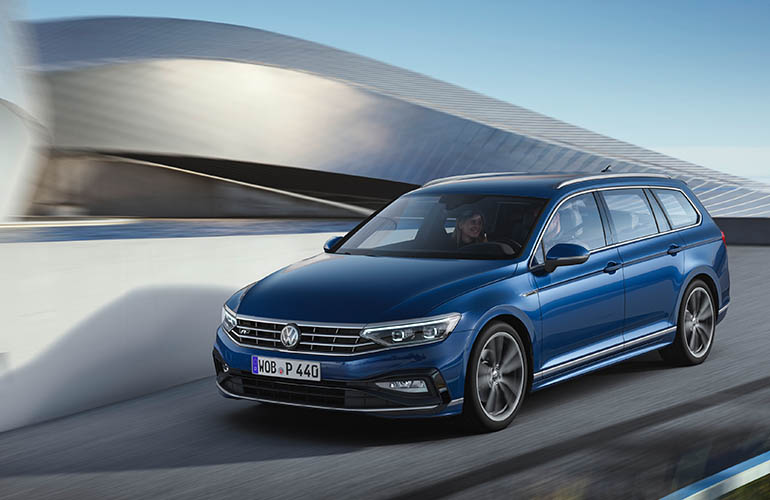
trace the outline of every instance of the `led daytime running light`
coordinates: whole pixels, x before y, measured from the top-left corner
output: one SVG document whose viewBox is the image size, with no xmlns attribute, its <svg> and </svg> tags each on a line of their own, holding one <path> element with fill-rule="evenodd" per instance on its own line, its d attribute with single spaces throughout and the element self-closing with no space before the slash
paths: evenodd
<svg viewBox="0 0 770 500">
<path fill-rule="evenodd" d="M 446 315 L 404 322 L 372 325 L 364 329 L 361 336 L 387 347 L 403 345 L 420 344 L 440 341 L 447 337 L 455 328 L 461 317 L 460 313 L 454 313 Z"/>
</svg>

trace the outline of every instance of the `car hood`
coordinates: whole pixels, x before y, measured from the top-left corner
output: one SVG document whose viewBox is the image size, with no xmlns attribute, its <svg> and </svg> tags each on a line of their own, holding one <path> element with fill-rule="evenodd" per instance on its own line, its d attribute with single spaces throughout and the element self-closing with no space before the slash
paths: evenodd
<svg viewBox="0 0 770 500">
<path fill-rule="evenodd" d="M 284 268 L 255 283 L 243 296 L 238 309 L 239 314 L 286 320 L 337 323 L 368 323 L 415 318 L 425 316 L 442 303 L 468 291 L 514 274 L 516 265 L 510 261 L 400 258 L 356 255 L 322 254 Z"/>
</svg>

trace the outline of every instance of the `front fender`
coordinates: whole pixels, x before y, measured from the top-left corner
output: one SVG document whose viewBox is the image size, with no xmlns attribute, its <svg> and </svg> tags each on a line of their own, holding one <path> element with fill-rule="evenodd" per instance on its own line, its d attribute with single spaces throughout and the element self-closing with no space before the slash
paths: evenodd
<svg viewBox="0 0 770 500">
<path fill-rule="evenodd" d="M 517 319 L 524 327 L 527 332 L 519 332 L 528 336 L 532 350 L 532 359 L 533 369 L 539 365 L 539 336 L 540 312 L 538 296 L 534 293 L 529 274 L 525 273 L 502 280 L 472 291 L 443 304 L 432 313 L 439 314 L 451 312 L 463 312 L 463 318 L 458 328 L 469 331 L 464 351 L 464 361 L 466 367 L 474 342 L 485 325 L 499 317 L 506 316 L 511 316 Z"/>
</svg>

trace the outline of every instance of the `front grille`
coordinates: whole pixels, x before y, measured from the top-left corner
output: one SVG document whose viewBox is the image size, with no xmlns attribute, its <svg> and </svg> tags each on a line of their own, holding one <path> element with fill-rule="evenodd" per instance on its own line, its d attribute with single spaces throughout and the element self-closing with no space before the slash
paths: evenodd
<svg viewBox="0 0 770 500">
<path fill-rule="evenodd" d="M 378 349 L 380 345 L 360 336 L 360 328 L 349 328 L 329 326 L 319 326 L 308 324 L 298 324 L 301 335 L 299 344 L 294 351 L 299 352 L 345 355 L 362 353 Z M 229 334 L 232 339 L 242 345 L 267 349 L 285 349 L 280 340 L 281 331 L 288 323 L 280 323 L 238 318 L 236 327 Z"/>
<path fill-rule="evenodd" d="M 239 376 L 231 376 L 224 386 L 234 392 L 249 397 L 266 400 L 340 408 L 345 408 L 345 387 L 335 387 L 330 384 L 324 384 L 300 383 L 291 381 L 275 380 L 240 373 Z"/>
</svg>

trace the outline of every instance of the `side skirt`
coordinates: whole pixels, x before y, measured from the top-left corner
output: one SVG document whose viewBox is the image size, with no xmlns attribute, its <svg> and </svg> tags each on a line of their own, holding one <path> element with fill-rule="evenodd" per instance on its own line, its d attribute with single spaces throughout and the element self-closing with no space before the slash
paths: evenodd
<svg viewBox="0 0 770 500">
<path fill-rule="evenodd" d="M 673 326 L 633 340 L 577 359 L 536 373 L 533 378 L 532 392 L 554 384 L 565 381 L 592 371 L 600 369 L 668 345 L 674 340 L 677 327 Z"/>
</svg>

